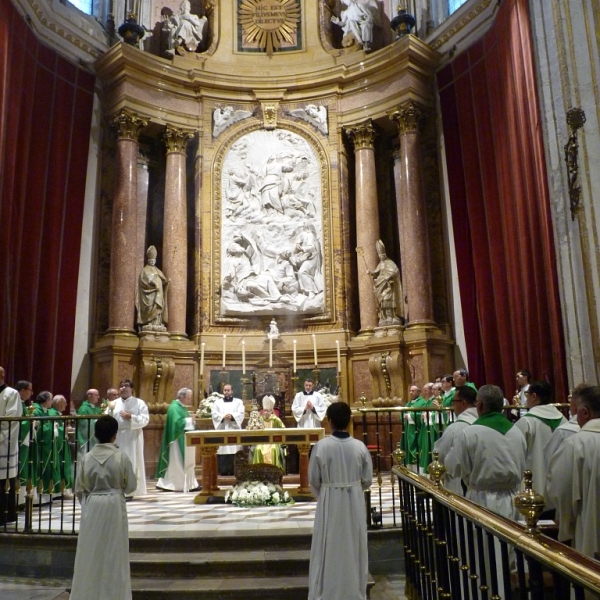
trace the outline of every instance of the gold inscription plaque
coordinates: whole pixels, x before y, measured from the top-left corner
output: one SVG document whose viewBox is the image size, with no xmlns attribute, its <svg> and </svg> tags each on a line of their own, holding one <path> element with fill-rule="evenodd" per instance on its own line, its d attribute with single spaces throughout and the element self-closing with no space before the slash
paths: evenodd
<svg viewBox="0 0 600 600">
<path fill-rule="evenodd" d="M 300 5 L 298 0 L 241 0 L 239 7 L 239 17 L 242 30 L 243 45 L 253 46 L 258 49 L 264 51 L 269 55 L 285 46 L 290 47 L 296 47 L 298 43 L 297 35 L 298 31 L 298 23 L 300 19 Z"/>
</svg>

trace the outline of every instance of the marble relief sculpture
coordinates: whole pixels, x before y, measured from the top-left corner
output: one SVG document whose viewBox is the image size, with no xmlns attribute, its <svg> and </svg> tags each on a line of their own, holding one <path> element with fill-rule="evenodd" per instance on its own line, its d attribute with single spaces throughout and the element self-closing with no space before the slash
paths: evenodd
<svg viewBox="0 0 600 600">
<path fill-rule="evenodd" d="M 340 17 L 331 16 L 331 21 L 342 28 L 344 35 L 342 42 L 343 47 L 347 47 L 357 44 L 362 46 L 363 50 L 368 52 L 372 49 L 373 35 L 373 25 L 381 26 L 379 7 L 376 0 L 341 0 L 348 7 L 341 11 Z"/>
<path fill-rule="evenodd" d="M 313 148 L 300 135 L 281 129 L 263 130 L 248 133 L 234 143 L 224 157 L 221 179 L 222 200 L 221 311 L 224 315 L 268 314 L 281 313 L 314 314 L 324 311 L 324 289 L 322 235 L 321 165 Z"/>
<path fill-rule="evenodd" d="M 180 13 L 171 15 L 165 18 L 164 27 L 168 32 L 169 46 L 167 53 L 172 55 L 176 53 L 183 55 L 187 52 L 196 52 L 202 41 L 205 34 L 205 29 L 207 25 L 207 18 L 198 16 L 191 13 L 191 5 L 189 0 L 183 0 L 180 5 Z"/>
<path fill-rule="evenodd" d="M 380 239 L 376 244 L 376 248 L 380 261 L 375 270 L 369 272 L 373 280 L 375 293 L 377 297 L 379 312 L 379 327 L 397 325 L 401 325 L 404 321 L 404 300 L 400 277 L 400 272 L 397 266 L 392 260 L 387 257 L 384 244 Z"/>
<path fill-rule="evenodd" d="M 318 106 L 313 104 L 309 104 L 302 108 L 290 110 L 288 114 L 292 116 L 303 120 L 309 123 L 324 134 L 327 135 L 328 133 L 327 107 L 323 106 Z"/>
<path fill-rule="evenodd" d="M 253 116 L 253 111 L 241 110 L 236 110 L 231 106 L 214 108 L 213 115 L 213 137 L 216 138 L 226 129 L 235 123 Z"/>
<path fill-rule="evenodd" d="M 147 263 L 140 272 L 136 293 L 137 322 L 142 331 L 166 331 L 164 324 L 168 323 L 167 295 L 169 280 L 156 265 L 157 252 L 155 246 L 150 246 L 147 251 Z"/>
</svg>

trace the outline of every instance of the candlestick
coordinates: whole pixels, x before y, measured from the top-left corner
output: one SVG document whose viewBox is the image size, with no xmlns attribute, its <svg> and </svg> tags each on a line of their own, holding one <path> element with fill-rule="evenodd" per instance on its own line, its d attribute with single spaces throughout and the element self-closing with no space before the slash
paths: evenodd
<svg viewBox="0 0 600 600">
<path fill-rule="evenodd" d="M 224 371 L 226 364 L 226 335 L 223 335 L 223 339 L 222 358 L 222 367 Z"/>
<path fill-rule="evenodd" d="M 341 373 L 341 363 L 340 348 L 340 344 L 338 340 L 336 340 L 337 360 L 337 372 L 340 373 Z"/>
<path fill-rule="evenodd" d="M 242 341 L 242 374 L 245 375 L 246 373 L 246 369 L 245 350 L 245 341 Z"/>
<path fill-rule="evenodd" d="M 297 371 L 297 340 L 293 339 L 293 372 L 296 373 Z"/>
<path fill-rule="evenodd" d="M 269 338 L 269 367 L 272 368 L 273 364 L 273 339 L 271 338 Z"/>
<path fill-rule="evenodd" d="M 315 334 L 312 334 L 313 345 L 314 355 L 314 363 L 316 369 L 318 365 L 317 351 L 317 347 L 316 338 Z"/>
<path fill-rule="evenodd" d="M 204 341 L 201 345 L 201 351 L 200 370 L 200 374 L 201 376 L 204 375 L 204 355 L 205 349 L 205 345 Z"/>
</svg>

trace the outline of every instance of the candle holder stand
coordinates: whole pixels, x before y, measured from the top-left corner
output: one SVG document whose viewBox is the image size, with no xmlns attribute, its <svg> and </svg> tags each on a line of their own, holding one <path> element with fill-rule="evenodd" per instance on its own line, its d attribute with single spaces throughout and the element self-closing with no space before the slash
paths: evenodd
<svg viewBox="0 0 600 600">
<path fill-rule="evenodd" d="M 245 403 L 247 400 L 247 391 L 246 386 L 250 384 L 251 384 L 251 382 L 246 376 L 242 376 L 240 379 L 242 386 L 242 399 Z"/>
<path fill-rule="evenodd" d="M 299 379 L 296 373 L 296 371 L 293 376 L 291 378 L 292 383 L 292 387 L 294 395 L 298 392 L 298 379 Z"/>
<path fill-rule="evenodd" d="M 336 374 L 337 396 L 340 401 L 342 398 L 342 392 L 341 377 L 341 373 L 338 371 Z"/>
<path fill-rule="evenodd" d="M 319 377 L 320 371 L 316 365 L 315 367 L 312 371 L 314 380 L 314 385 L 316 389 L 319 383 Z"/>
<path fill-rule="evenodd" d="M 221 380 L 220 385 L 220 393 L 224 392 L 223 391 L 224 385 L 229 382 L 227 382 L 227 376 L 228 372 L 226 370 L 222 370 L 221 372 L 220 370 L 220 376 Z"/>
</svg>

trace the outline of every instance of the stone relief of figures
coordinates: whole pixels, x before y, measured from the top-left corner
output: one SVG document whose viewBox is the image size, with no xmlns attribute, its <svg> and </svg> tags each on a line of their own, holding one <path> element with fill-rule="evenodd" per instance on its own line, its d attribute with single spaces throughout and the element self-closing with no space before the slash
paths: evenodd
<svg viewBox="0 0 600 600">
<path fill-rule="evenodd" d="M 385 247 L 382 241 L 378 240 L 376 244 L 376 248 L 380 261 L 376 268 L 372 271 L 367 271 L 373 279 L 374 289 L 377 298 L 379 310 L 379 326 L 383 327 L 403 324 L 405 315 L 404 308 L 404 299 L 400 276 L 400 272 L 397 266 L 392 260 L 387 257 Z"/>
<path fill-rule="evenodd" d="M 179 14 L 172 13 L 172 14 L 163 13 L 162 16 L 164 20 L 163 29 L 167 31 L 168 35 L 168 47 L 166 54 L 172 56 L 175 54 L 184 55 L 188 52 L 196 52 L 200 45 L 206 34 L 207 20 L 205 16 L 201 17 L 191 13 L 191 5 L 189 0 L 183 0 L 180 5 L 180 10 Z"/>
<path fill-rule="evenodd" d="M 253 111 L 241 110 L 236 110 L 231 106 L 214 108 L 213 115 L 213 137 L 216 138 L 226 129 L 235 123 L 253 116 Z"/>
<path fill-rule="evenodd" d="M 301 119 L 309 123 L 322 133 L 326 135 L 328 134 L 328 130 L 327 107 L 323 106 L 318 106 L 313 104 L 309 104 L 302 108 L 290 110 L 289 113 L 293 117 Z"/>
<path fill-rule="evenodd" d="M 169 280 L 156 265 L 157 250 L 154 246 L 150 246 L 147 251 L 147 263 L 140 272 L 136 293 L 137 322 L 142 331 L 166 331 L 165 325 L 168 321 L 167 295 Z"/>
<path fill-rule="evenodd" d="M 342 45 L 347 48 L 355 44 L 363 47 L 361 48 L 367 52 L 372 51 L 373 33 L 373 25 L 381 26 L 379 7 L 376 0 L 341 0 L 348 7 L 341 11 L 340 17 L 332 16 L 331 21 L 342 28 L 344 34 Z"/>
<path fill-rule="evenodd" d="M 316 314 L 324 311 L 324 288 L 322 234 L 321 166 L 314 150 L 300 135 L 276 128 L 272 131 L 262 130 L 248 133 L 233 144 L 224 158 L 221 179 L 222 201 L 222 254 L 221 258 L 222 280 L 221 311 L 223 315 L 272 314 L 290 313 L 301 314 Z"/>
</svg>

